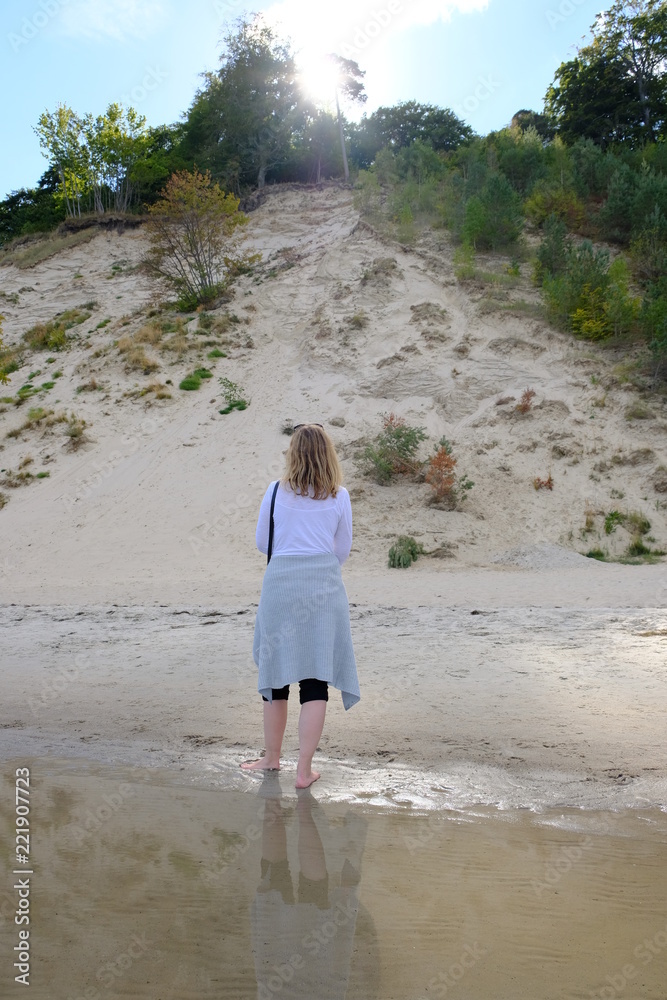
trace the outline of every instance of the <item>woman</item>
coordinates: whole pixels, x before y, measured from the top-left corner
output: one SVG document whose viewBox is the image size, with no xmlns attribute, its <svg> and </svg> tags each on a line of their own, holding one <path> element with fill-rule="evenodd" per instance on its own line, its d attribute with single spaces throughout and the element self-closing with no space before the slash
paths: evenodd
<svg viewBox="0 0 667 1000">
<path fill-rule="evenodd" d="M 322 733 L 330 684 L 340 690 L 346 711 L 361 698 L 350 629 L 348 598 L 339 569 L 351 553 L 352 521 L 349 493 L 341 484 L 342 471 L 333 443 L 320 424 L 296 424 L 286 456 L 286 473 L 278 483 L 275 499 L 273 544 L 262 587 L 254 631 L 253 658 L 259 669 L 258 690 L 263 697 L 265 754 L 260 760 L 244 762 L 241 767 L 248 770 L 278 770 L 287 714 L 289 684 L 300 682 L 299 753 L 296 788 L 306 788 L 321 776 L 312 769 L 312 759 Z M 262 500 L 256 532 L 256 545 L 261 552 L 268 553 L 271 502 L 276 482 L 272 482 Z"/>
</svg>

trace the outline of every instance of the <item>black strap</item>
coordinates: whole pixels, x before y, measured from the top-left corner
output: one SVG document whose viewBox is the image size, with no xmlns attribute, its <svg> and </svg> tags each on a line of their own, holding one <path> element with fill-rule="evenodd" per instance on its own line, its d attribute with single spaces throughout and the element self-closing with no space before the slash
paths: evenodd
<svg viewBox="0 0 667 1000">
<path fill-rule="evenodd" d="M 279 481 L 277 481 L 274 488 L 271 502 L 270 515 L 269 540 L 268 543 L 267 566 L 270 561 L 272 552 L 274 528 L 274 518 L 273 520 L 275 501 L 276 495 L 279 484 Z"/>
</svg>

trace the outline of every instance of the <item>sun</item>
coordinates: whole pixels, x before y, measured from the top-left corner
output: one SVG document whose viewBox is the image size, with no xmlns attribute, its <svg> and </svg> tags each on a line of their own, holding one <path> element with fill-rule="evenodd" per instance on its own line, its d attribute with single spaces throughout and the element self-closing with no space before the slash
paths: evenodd
<svg viewBox="0 0 667 1000">
<path fill-rule="evenodd" d="M 298 61 L 299 74 L 302 88 L 307 95 L 318 104 L 334 103 L 335 99 L 335 90 L 337 79 L 337 72 L 335 67 L 328 59 L 326 53 L 321 53 L 317 55 L 309 54 L 301 57 Z"/>
</svg>

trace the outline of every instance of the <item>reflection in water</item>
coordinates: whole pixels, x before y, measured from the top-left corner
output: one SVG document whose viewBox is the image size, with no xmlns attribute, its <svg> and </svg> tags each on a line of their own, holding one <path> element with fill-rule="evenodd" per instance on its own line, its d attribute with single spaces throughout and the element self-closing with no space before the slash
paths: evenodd
<svg viewBox="0 0 667 1000">
<path fill-rule="evenodd" d="M 268 1000 L 277 993 L 294 999 L 344 1000 L 348 992 L 359 911 L 359 887 L 367 824 L 363 818 L 349 811 L 338 824 L 330 823 L 323 808 L 308 789 L 299 792 L 295 809 L 298 870 L 295 884 L 288 856 L 288 835 L 286 815 L 294 811 L 284 809 L 278 776 L 266 774 L 260 794 L 265 798 L 262 828 L 261 878 L 251 908 L 252 945 L 256 971 L 258 1000 Z M 377 976 L 365 977 L 363 996 L 373 997 Z"/>
<path fill-rule="evenodd" d="M 410 809 L 388 811 L 323 801 L 327 788 L 281 797 L 278 776 L 248 780 L 245 793 L 216 788 L 197 788 L 170 772 L 101 768 L 81 761 L 20 760 L 0 768 L 0 829 L 14 840 L 14 768 L 31 766 L 31 857 L 32 861 L 30 1000 L 322 1000 L 335 997 L 350 1000 L 596 1000 L 665 1000 L 665 960 L 667 953 L 667 813 L 636 809 L 619 813 L 564 809 L 544 811 L 481 809 L 420 814 Z M 0 884 L 0 935 L 7 956 L 16 943 L 14 878 Z M 25 987 L 12 981 L 0 967 L 0 995 L 8 1000 L 26 996 Z"/>
</svg>

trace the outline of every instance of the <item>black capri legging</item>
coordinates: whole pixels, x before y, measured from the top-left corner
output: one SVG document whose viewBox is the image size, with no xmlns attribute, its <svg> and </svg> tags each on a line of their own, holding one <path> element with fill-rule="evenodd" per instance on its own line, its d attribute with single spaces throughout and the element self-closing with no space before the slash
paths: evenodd
<svg viewBox="0 0 667 1000">
<path fill-rule="evenodd" d="M 319 700 L 328 701 L 328 686 L 327 682 L 313 678 L 310 678 L 299 681 L 299 690 L 300 704 Z M 289 685 L 285 685 L 282 689 L 272 689 L 272 694 L 273 700 L 288 700 L 289 694 Z M 269 701 L 263 695 L 262 701 Z"/>
</svg>

